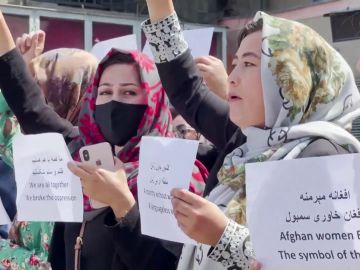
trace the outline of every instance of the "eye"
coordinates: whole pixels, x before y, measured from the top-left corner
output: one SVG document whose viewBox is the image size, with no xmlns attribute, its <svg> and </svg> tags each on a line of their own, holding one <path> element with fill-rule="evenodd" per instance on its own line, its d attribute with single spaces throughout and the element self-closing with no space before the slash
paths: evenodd
<svg viewBox="0 0 360 270">
<path fill-rule="evenodd" d="M 125 90 L 127 91 L 123 91 L 123 95 L 130 96 L 137 96 L 137 92 L 130 90 Z"/>
<path fill-rule="evenodd" d="M 249 67 L 254 66 L 256 65 L 250 62 L 245 61 L 244 64 L 245 67 Z"/>
<path fill-rule="evenodd" d="M 112 95 L 113 93 L 113 91 L 109 89 L 101 89 L 103 90 L 99 90 L 99 95 L 102 96 Z"/>
<path fill-rule="evenodd" d="M 232 62 L 231 66 L 232 64 L 232 68 L 233 67 L 237 66 L 238 62 L 235 58 Z"/>
</svg>

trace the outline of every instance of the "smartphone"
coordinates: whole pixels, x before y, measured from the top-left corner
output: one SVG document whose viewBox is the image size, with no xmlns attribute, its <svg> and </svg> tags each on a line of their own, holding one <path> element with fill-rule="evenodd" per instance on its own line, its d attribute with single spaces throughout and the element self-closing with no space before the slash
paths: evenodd
<svg viewBox="0 0 360 270">
<path fill-rule="evenodd" d="M 112 149 L 110 144 L 106 142 L 97 144 L 84 146 L 80 150 L 80 158 L 83 163 L 87 163 L 92 165 L 97 166 L 110 171 L 114 171 L 115 169 L 113 154 Z M 106 207 L 109 205 L 90 199 L 90 203 L 92 208 L 96 209 Z"/>
</svg>

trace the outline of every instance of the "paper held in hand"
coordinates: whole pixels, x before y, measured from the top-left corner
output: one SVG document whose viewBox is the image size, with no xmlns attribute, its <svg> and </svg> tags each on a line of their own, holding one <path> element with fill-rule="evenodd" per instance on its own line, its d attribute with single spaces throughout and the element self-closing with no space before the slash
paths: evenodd
<svg viewBox="0 0 360 270">
<path fill-rule="evenodd" d="M 246 171 L 247 219 L 251 238 L 257 259 L 263 264 L 263 270 L 317 270 L 321 269 L 334 270 L 342 269 L 351 270 L 359 270 L 360 259 L 360 154 L 349 154 L 345 155 L 279 161 L 247 164 Z"/>
<path fill-rule="evenodd" d="M 95 44 L 91 50 L 90 52 L 94 55 L 96 56 L 99 61 L 103 60 L 103 59 L 112 48 L 116 49 L 128 51 L 135 50 L 137 50 L 136 36 L 134 35 L 125 35 L 127 36 L 123 36 L 114 38 L 107 40 L 101 41 Z"/>
<path fill-rule="evenodd" d="M 143 234 L 166 240 L 177 242 L 194 244 L 195 242 L 183 233 L 181 229 L 178 227 L 176 219 L 173 213 L 170 191 L 174 188 L 180 188 L 189 189 L 190 181 L 192 174 L 198 147 L 198 141 L 193 141 L 173 138 L 151 137 L 142 137 L 140 149 L 140 159 L 138 179 L 138 197 L 141 220 L 141 230 Z"/>
<path fill-rule="evenodd" d="M 14 138 L 13 145 L 13 150 L 15 175 L 17 186 L 17 216 L 19 221 L 48 221 L 81 222 L 83 219 L 83 199 L 82 190 L 79 178 L 74 175 L 68 170 L 67 165 L 72 159 L 62 135 L 55 133 L 45 133 L 36 135 L 19 135 Z"/>
</svg>

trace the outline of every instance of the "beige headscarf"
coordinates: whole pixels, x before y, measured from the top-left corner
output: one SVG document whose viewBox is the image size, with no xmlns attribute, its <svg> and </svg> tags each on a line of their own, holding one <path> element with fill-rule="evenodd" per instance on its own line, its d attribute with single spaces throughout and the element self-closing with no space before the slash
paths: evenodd
<svg viewBox="0 0 360 270">
<path fill-rule="evenodd" d="M 30 71 L 42 89 L 48 104 L 62 117 L 77 125 L 80 108 L 83 97 L 87 88 L 95 74 L 98 62 L 96 58 L 91 54 L 83 50 L 62 48 L 49 51 L 35 58 L 30 62 L 29 67 Z"/>
</svg>

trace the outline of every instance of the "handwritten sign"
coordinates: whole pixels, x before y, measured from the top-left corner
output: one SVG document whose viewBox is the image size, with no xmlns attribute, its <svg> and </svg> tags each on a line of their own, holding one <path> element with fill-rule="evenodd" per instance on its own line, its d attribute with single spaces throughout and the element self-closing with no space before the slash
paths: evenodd
<svg viewBox="0 0 360 270">
<path fill-rule="evenodd" d="M 215 29 L 210 27 L 208 28 L 204 28 L 188 30 L 184 30 L 184 37 L 188 44 L 191 51 L 193 57 L 197 57 L 210 55 L 209 54 L 214 30 Z M 151 48 L 150 50 L 149 42 L 147 41 L 144 47 L 143 52 L 147 54 L 148 56 L 152 57 Z"/>
<path fill-rule="evenodd" d="M 360 154 L 350 154 L 346 155 L 299 159 L 247 164 L 246 169 L 247 209 L 247 218 L 251 237 L 257 258 L 263 265 L 263 270 L 298 270 L 302 269 L 313 270 L 323 269 L 326 264 L 326 270 L 334 270 L 343 269 L 352 270 L 359 269 L 360 255 Z"/>
<path fill-rule="evenodd" d="M 194 141 L 171 138 L 151 137 L 142 137 L 140 149 L 140 159 L 138 179 L 138 197 L 141 220 L 141 230 L 143 234 L 171 241 L 186 243 L 194 243 L 194 241 L 185 235 L 178 226 L 173 211 L 170 192 L 174 188 L 183 188 L 188 189 L 189 187 L 198 146 L 198 142 Z"/>
<path fill-rule="evenodd" d="M 119 37 L 99 42 L 95 44 L 91 51 L 92 54 L 96 56 L 99 61 L 101 61 L 107 54 L 112 48 L 129 51 L 130 50 L 135 50 L 137 49 L 136 36 L 134 35 L 127 35 L 125 36 Z"/>
<path fill-rule="evenodd" d="M 83 218 L 83 200 L 82 191 L 79 179 L 70 172 L 67 167 L 67 163 L 72 160 L 62 135 L 55 133 L 47 133 L 35 135 L 19 135 L 14 138 L 13 149 L 15 176 L 17 184 L 17 199 L 18 221 L 52 221 L 75 222 L 81 222 Z"/>
</svg>

